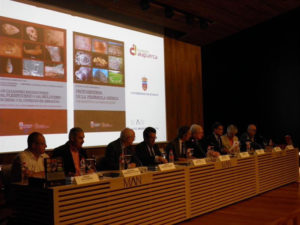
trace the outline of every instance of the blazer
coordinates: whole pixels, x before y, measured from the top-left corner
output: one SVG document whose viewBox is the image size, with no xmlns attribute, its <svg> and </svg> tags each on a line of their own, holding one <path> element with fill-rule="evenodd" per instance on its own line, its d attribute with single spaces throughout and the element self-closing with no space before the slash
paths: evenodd
<svg viewBox="0 0 300 225">
<path fill-rule="evenodd" d="M 187 144 L 187 148 L 192 148 L 194 149 L 194 153 L 193 156 L 197 158 L 205 158 L 206 156 L 206 151 L 205 146 L 202 140 L 197 140 L 192 138 L 185 144 Z"/>
<path fill-rule="evenodd" d="M 221 135 L 222 144 L 223 148 L 227 151 L 231 149 L 232 145 L 227 135 L 226 134 L 222 136 Z M 238 137 L 236 136 L 233 137 L 233 142 L 238 141 L 239 141 Z"/>
<path fill-rule="evenodd" d="M 183 154 L 180 154 L 179 138 L 175 138 L 174 140 L 168 143 L 165 150 L 166 150 L 167 158 L 169 161 L 169 156 L 170 150 L 172 150 L 174 155 L 174 160 L 177 161 L 181 157 L 185 158 L 186 157 L 185 150 L 187 147 L 185 142 L 182 143 L 185 145 L 185 149 L 181 149 L 183 150 Z"/>
<path fill-rule="evenodd" d="M 136 149 L 136 154 L 137 156 L 140 160 L 144 167 L 145 166 L 152 166 L 157 164 L 155 160 L 155 157 L 156 156 L 160 156 L 162 155 L 157 144 L 156 143 L 153 147 L 154 152 L 155 156 L 154 157 L 153 155 L 150 155 L 148 147 L 146 143 L 146 142 L 143 141 L 137 145 L 135 149 Z"/>
<path fill-rule="evenodd" d="M 122 152 L 121 139 L 120 141 L 120 138 L 108 144 L 107 148 L 106 146 L 105 159 L 105 169 L 110 170 L 119 170 L 119 159 Z M 135 163 L 137 166 L 141 166 L 142 164 L 141 162 L 136 155 L 134 150 L 133 150 L 132 146 L 130 146 L 124 149 L 124 153 L 125 155 L 128 154 L 132 155 L 131 159 L 131 163 Z"/>
<path fill-rule="evenodd" d="M 221 143 L 219 143 L 219 142 L 216 138 L 214 134 L 212 132 L 212 134 L 208 136 L 206 141 L 207 143 L 207 145 L 212 146 L 214 147 L 214 151 L 216 151 L 220 153 L 221 154 L 226 154 L 226 152 L 222 151 L 222 140 L 220 136 Z"/>
<path fill-rule="evenodd" d="M 76 174 L 76 171 L 73 159 L 72 154 L 70 150 L 70 145 L 69 141 L 65 143 L 65 144 L 54 149 L 52 154 L 52 158 L 62 158 L 64 171 L 67 177 L 73 174 Z M 82 158 L 86 159 L 87 157 L 86 151 L 84 149 L 80 149 L 79 152 L 80 161 Z"/>
<path fill-rule="evenodd" d="M 254 141 L 251 140 L 248 134 L 249 133 L 245 133 L 241 135 L 240 140 L 240 144 L 241 148 L 240 146 L 241 151 L 246 151 L 246 142 L 250 141 L 251 148 L 256 149 L 260 149 L 265 147 L 263 143 L 263 137 L 260 137 L 256 135 L 255 134 Z"/>
</svg>

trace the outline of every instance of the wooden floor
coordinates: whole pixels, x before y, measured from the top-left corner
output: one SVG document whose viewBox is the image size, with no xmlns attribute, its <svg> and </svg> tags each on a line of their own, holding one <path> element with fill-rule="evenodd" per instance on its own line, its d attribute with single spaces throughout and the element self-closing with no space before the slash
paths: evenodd
<svg viewBox="0 0 300 225">
<path fill-rule="evenodd" d="M 179 224 L 182 225 L 231 225 L 295 225 L 300 225 L 300 183 L 294 183 L 290 184 L 241 202 L 195 218 Z"/>
</svg>

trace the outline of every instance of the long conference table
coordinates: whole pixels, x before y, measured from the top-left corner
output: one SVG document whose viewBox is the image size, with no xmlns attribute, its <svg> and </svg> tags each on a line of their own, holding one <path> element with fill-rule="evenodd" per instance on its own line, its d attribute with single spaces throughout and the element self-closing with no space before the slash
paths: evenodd
<svg viewBox="0 0 300 225">
<path fill-rule="evenodd" d="M 174 224 L 203 214 L 240 201 L 293 182 L 298 181 L 299 173 L 298 148 L 279 152 L 267 152 L 261 155 L 254 155 L 244 158 L 232 158 L 228 161 L 218 161 L 199 166 L 178 166 L 172 170 L 163 172 L 157 171 L 144 173 L 137 176 L 127 177 L 105 178 L 97 182 L 86 184 L 57 186 L 44 189 L 21 185 L 16 185 L 16 218 L 18 224 L 122 224 Z"/>
</svg>

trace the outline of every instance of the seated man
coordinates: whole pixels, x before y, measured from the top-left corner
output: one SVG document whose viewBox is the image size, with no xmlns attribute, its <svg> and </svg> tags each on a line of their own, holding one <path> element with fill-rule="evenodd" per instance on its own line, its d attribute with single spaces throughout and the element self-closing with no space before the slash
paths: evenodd
<svg viewBox="0 0 300 225">
<path fill-rule="evenodd" d="M 109 144 L 106 149 L 105 156 L 106 165 L 106 169 L 111 170 L 119 170 L 119 161 L 121 154 L 126 155 L 131 155 L 131 162 L 129 165 L 130 169 L 137 166 L 141 166 L 141 162 L 140 161 L 137 157 L 134 150 L 133 151 L 132 145 L 135 138 L 135 133 L 132 129 L 126 128 L 125 129 L 121 131 L 120 138 L 110 143 Z"/>
<path fill-rule="evenodd" d="M 256 132 L 257 130 L 256 125 L 252 124 L 250 124 L 247 129 L 247 132 L 241 135 L 240 141 L 241 143 L 241 151 L 246 151 L 247 149 L 247 142 L 251 143 L 250 144 L 250 148 L 255 149 L 260 149 L 265 147 L 263 143 L 263 138 L 257 136 Z"/>
<path fill-rule="evenodd" d="M 81 128 L 77 127 L 73 127 L 69 132 L 69 140 L 63 145 L 58 147 L 53 150 L 52 158 L 61 158 L 63 162 L 64 171 L 66 176 L 79 176 L 81 175 L 80 168 L 80 163 L 82 159 L 86 159 L 87 157 L 85 150 L 82 147 L 84 140 L 85 137 L 84 132 Z"/>
<path fill-rule="evenodd" d="M 155 144 L 156 136 L 156 131 L 153 127 L 148 127 L 144 130 L 143 135 L 144 141 L 137 145 L 136 148 L 136 153 L 138 157 L 141 161 L 144 166 L 153 166 L 158 164 L 159 163 L 165 163 L 168 161 L 167 160 L 163 158 L 161 153 L 157 144 Z"/>
<path fill-rule="evenodd" d="M 49 157 L 45 152 L 45 148 L 47 147 L 46 142 L 44 137 L 41 133 L 37 132 L 34 132 L 29 135 L 27 140 L 28 148 L 22 152 L 18 154 L 13 163 L 12 170 L 12 180 L 13 182 L 17 182 L 21 181 L 22 177 L 22 166 L 27 177 L 44 177 L 44 159 Z"/>
<path fill-rule="evenodd" d="M 183 126 L 178 129 L 178 136 L 166 146 L 167 159 L 169 160 L 169 154 L 172 149 L 173 153 L 175 162 L 176 161 L 185 161 L 186 159 L 186 153 L 187 149 L 186 142 L 190 139 L 191 135 L 191 132 L 189 127 L 187 126 Z"/>
<path fill-rule="evenodd" d="M 204 136 L 204 132 L 203 128 L 199 125 L 195 124 L 193 124 L 190 129 L 191 131 L 191 137 L 187 143 L 187 147 L 190 148 L 194 149 L 193 156 L 197 158 L 205 158 L 206 156 L 206 148 L 202 140 Z"/>
<path fill-rule="evenodd" d="M 208 136 L 206 141 L 207 145 L 208 146 L 213 147 L 213 150 L 217 152 L 219 152 L 219 154 L 226 154 L 222 147 L 223 146 L 221 137 L 223 134 L 223 125 L 221 123 L 217 122 L 215 122 L 212 127 L 212 134 Z"/>
</svg>

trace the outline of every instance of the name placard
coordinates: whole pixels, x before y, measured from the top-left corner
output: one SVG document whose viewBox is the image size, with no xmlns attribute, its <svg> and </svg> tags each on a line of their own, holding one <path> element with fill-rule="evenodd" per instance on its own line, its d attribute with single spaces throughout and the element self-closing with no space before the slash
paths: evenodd
<svg viewBox="0 0 300 225">
<path fill-rule="evenodd" d="M 95 173 L 90 173 L 92 174 L 88 174 L 80 176 L 77 176 L 73 179 L 75 179 L 75 183 L 78 184 L 85 184 L 99 181 L 99 176 Z"/>
<path fill-rule="evenodd" d="M 197 166 L 206 165 L 207 163 L 205 158 L 202 158 L 198 159 L 192 159 L 192 164 L 193 166 Z"/>
<path fill-rule="evenodd" d="M 222 162 L 225 161 L 229 161 L 230 160 L 230 156 L 228 155 L 221 155 L 217 158 Z"/>
<path fill-rule="evenodd" d="M 174 163 L 167 163 L 163 164 L 159 164 L 158 166 L 160 171 L 166 171 L 176 169 L 176 167 Z"/>
<path fill-rule="evenodd" d="M 264 149 L 258 149 L 255 151 L 257 155 L 261 155 L 265 153 Z"/>
<path fill-rule="evenodd" d="M 240 158 L 246 158 L 250 157 L 249 153 L 247 152 L 240 152 L 239 155 Z"/>
<path fill-rule="evenodd" d="M 279 147 L 274 147 L 273 150 L 275 152 L 281 152 L 283 150 Z"/>
<path fill-rule="evenodd" d="M 123 177 L 127 177 L 140 175 L 141 173 L 139 169 L 140 168 L 130 168 L 132 169 L 121 170 L 121 173 Z"/>
<path fill-rule="evenodd" d="M 287 145 L 285 149 L 288 150 L 293 150 L 294 148 L 294 146 L 292 145 Z"/>
</svg>

